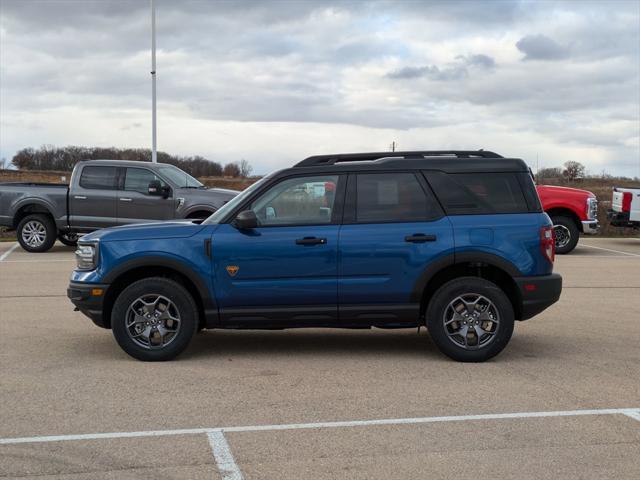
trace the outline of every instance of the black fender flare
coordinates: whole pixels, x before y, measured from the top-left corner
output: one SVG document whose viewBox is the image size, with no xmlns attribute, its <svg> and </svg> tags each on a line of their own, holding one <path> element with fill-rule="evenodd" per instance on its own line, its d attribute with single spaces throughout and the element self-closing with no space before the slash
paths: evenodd
<svg viewBox="0 0 640 480">
<path fill-rule="evenodd" d="M 201 275 L 177 260 L 160 256 L 149 256 L 133 259 L 124 262 L 108 272 L 104 278 L 103 283 L 111 284 L 118 278 L 132 270 L 143 267 L 151 268 L 156 267 L 166 268 L 177 272 L 187 278 L 196 288 L 202 303 L 205 319 L 205 323 L 208 328 L 217 326 L 219 318 L 217 304 L 214 297 L 209 290 L 206 282 Z"/>
<path fill-rule="evenodd" d="M 55 209 L 54 205 L 51 204 L 45 200 L 37 198 L 24 198 L 14 204 L 11 208 L 10 214 L 15 227 L 17 227 L 16 217 L 18 213 L 22 208 L 32 206 L 36 206 L 44 209 L 49 214 L 56 224 L 57 229 L 57 220 L 53 213 Z"/>
<path fill-rule="evenodd" d="M 194 205 L 189 206 L 186 210 L 181 213 L 182 218 L 187 218 L 191 214 L 198 211 L 207 211 L 210 215 L 215 212 L 218 208 L 210 204 L 200 204 Z"/>
<path fill-rule="evenodd" d="M 523 274 L 514 264 L 503 258 L 497 255 L 483 252 L 463 252 L 446 255 L 431 263 L 426 267 L 414 285 L 411 296 L 411 302 L 420 303 L 425 289 L 430 280 L 441 271 L 450 266 L 464 264 L 483 264 L 492 266 L 502 270 L 512 277 L 522 276 Z"/>
</svg>

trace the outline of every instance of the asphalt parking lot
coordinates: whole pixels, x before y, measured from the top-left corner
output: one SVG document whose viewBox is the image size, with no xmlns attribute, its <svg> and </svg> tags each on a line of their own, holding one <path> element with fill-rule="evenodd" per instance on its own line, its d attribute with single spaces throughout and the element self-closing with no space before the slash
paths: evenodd
<svg viewBox="0 0 640 480">
<path fill-rule="evenodd" d="M 440 355 L 424 330 L 375 330 L 202 331 L 177 362 L 148 364 L 131 359 L 117 346 L 109 331 L 98 328 L 74 309 L 66 297 L 67 280 L 74 265 L 73 249 L 58 245 L 46 254 L 28 254 L 11 243 L 0 243 L 0 478 L 89 479 L 225 479 L 518 478 L 640 478 L 640 239 L 584 239 L 573 254 L 557 258 L 555 269 L 565 277 L 561 301 L 533 320 L 517 324 L 512 342 L 500 356 L 485 364 L 458 364 Z"/>
</svg>

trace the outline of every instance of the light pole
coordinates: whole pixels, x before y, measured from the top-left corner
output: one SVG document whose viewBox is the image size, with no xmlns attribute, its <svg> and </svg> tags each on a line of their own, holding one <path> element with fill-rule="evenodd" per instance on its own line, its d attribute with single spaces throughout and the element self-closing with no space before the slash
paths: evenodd
<svg viewBox="0 0 640 480">
<path fill-rule="evenodd" d="M 157 164 L 157 136 L 156 129 L 157 131 L 156 108 L 156 57 L 155 12 L 155 0 L 150 0 L 151 4 L 151 49 L 152 58 L 151 59 L 152 92 L 152 162 Z"/>
</svg>

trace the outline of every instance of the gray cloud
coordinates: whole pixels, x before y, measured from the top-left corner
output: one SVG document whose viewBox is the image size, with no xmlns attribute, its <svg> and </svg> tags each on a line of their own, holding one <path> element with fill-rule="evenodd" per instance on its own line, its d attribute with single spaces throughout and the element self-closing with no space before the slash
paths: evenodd
<svg viewBox="0 0 640 480">
<path fill-rule="evenodd" d="M 427 65 L 418 67 L 408 66 L 387 73 L 386 76 L 391 79 L 413 79 L 425 77 L 432 80 L 443 81 L 450 81 L 463 79 L 469 76 L 469 67 L 476 67 L 484 69 L 491 69 L 495 67 L 495 61 L 492 57 L 482 54 L 477 54 L 473 55 L 460 55 L 456 57 L 456 61 L 444 67 L 439 67 L 435 65 Z"/>
<path fill-rule="evenodd" d="M 558 60 L 563 59 L 569 56 L 569 49 L 566 47 L 559 44 L 552 39 L 542 34 L 536 35 L 528 35 L 519 40 L 516 44 L 516 48 L 525 54 L 524 60 Z"/>
<path fill-rule="evenodd" d="M 465 57 L 457 57 L 465 62 L 469 65 L 473 66 L 477 66 L 489 69 L 495 67 L 496 64 L 494 59 L 488 55 L 480 54 L 472 55 Z"/>
<path fill-rule="evenodd" d="M 518 145 L 546 143 L 565 153 L 569 145 L 596 151 L 604 158 L 638 156 L 637 131 L 640 84 L 640 39 L 637 4 L 633 2 L 524 2 L 303 1 L 158 1 L 158 90 L 160 126 L 174 118 L 206 130 L 210 121 L 223 131 L 239 122 L 264 124 L 264 132 L 276 132 L 285 121 L 309 149 L 320 132 L 360 132 L 373 143 L 380 137 L 379 128 L 399 137 L 423 129 L 442 132 L 442 138 L 459 138 L 460 128 L 482 133 L 481 142 L 501 144 L 508 133 L 519 136 Z M 145 141 L 149 108 L 149 15 L 147 1 L 101 0 L 0 0 L 0 156 L 9 157 L 25 144 L 85 142 L 87 124 L 103 122 L 93 138 L 112 144 Z M 177 144 L 188 153 L 207 154 L 206 138 L 191 138 L 186 133 Z M 227 139 L 240 159 L 252 145 L 244 135 Z M 534 60 L 554 60 L 554 75 L 547 74 Z M 117 135 L 107 139 L 99 130 L 115 122 Z M 64 124 L 64 136 L 51 125 L 51 114 Z M 367 143 L 345 143 L 344 149 L 366 148 Z M 287 149 L 291 142 L 278 142 L 278 149 Z M 282 159 L 293 155 L 282 150 Z M 164 129 L 165 139 L 174 133 Z"/>
</svg>

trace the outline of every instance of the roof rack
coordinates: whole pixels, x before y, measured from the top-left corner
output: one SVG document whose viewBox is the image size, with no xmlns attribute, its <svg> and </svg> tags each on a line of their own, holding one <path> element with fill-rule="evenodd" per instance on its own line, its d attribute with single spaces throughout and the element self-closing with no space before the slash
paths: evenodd
<svg viewBox="0 0 640 480">
<path fill-rule="evenodd" d="M 442 150 L 438 151 L 410 151 L 388 152 L 357 153 L 341 154 L 320 155 L 308 157 L 295 165 L 294 167 L 306 167 L 327 165 L 331 165 L 341 162 L 368 161 L 372 161 L 383 158 L 420 158 L 438 156 L 455 156 L 459 158 L 469 158 L 473 157 L 488 158 L 504 158 L 500 155 L 491 151 L 477 150 L 470 150 L 466 151 L 458 150 Z"/>
</svg>

